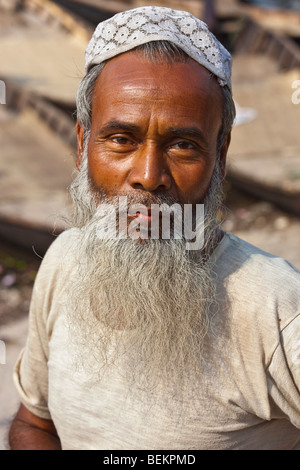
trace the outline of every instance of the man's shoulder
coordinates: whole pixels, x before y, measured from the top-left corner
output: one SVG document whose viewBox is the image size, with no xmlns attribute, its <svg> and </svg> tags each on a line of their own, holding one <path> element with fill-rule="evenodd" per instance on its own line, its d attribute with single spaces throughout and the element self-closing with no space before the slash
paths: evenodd
<svg viewBox="0 0 300 470">
<path fill-rule="evenodd" d="M 260 279 L 265 274 L 279 278 L 293 278 L 296 282 L 300 282 L 300 270 L 290 262 L 288 260 L 263 250 L 240 238 L 230 233 L 226 233 L 225 236 L 223 253 L 222 254 L 223 258 L 231 259 L 227 265 L 229 268 L 237 270 L 242 269 L 249 273 L 248 274 L 252 273 L 253 275 L 260 274 Z"/>
<path fill-rule="evenodd" d="M 42 260 L 38 275 L 38 279 L 54 277 L 60 272 L 61 273 L 66 271 L 72 268 L 73 260 L 75 259 L 76 247 L 80 230 L 76 228 L 66 230 L 57 236 L 48 248 Z"/>
<path fill-rule="evenodd" d="M 70 228 L 60 233 L 49 246 L 44 257 L 45 260 L 58 257 L 64 256 L 64 254 L 68 254 L 72 249 L 74 249 L 80 233 L 80 229 L 76 228 Z"/>
<path fill-rule="evenodd" d="M 226 286 L 227 293 L 230 293 L 232 301 L 237 304 L 240 314 L 242 310 L 256 312 L 261 316 L 261 312 L 273 312 L 274 319 L 279 313 L 282 320 L 282 327 L 290 321 L 300 313 L 300 273 L 299 269 L 287 260 L 269 253 L 258 248 L 232 234 L 226 234 L 224 238 L 224 245 L 217 263 L 217 271 L 220 275 L 222 283 Z"/>
</svg>

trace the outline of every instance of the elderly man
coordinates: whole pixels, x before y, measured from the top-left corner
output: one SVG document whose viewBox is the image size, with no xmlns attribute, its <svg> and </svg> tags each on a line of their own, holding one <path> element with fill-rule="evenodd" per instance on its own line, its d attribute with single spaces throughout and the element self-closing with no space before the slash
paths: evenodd
<svg viewBox="0 0 300 470">
<path fill-rule="evenodd" d="M 300 274 L 288 262 L 261 251 L 230 234 L 222 231 L 219 217 L 226 157 L 234 115 L 230 78 L 231 59 L 229 54 L 208 30 L 205 24 L 188 13 L 157 7 L 143 7 L 118 14 L 97 27 L 86 53 L 86 74 L 79 89 L 77 102 L 78 172 L 71 188 L 75 208 L 73 227 L 61 234 L 48 250 L 36 279 L 31 306 L 28 341 L 16 366 L 14 378 L 22 403 L 10 429 L 10 446 L 14 449 L 300 449 L 300 375 L 299 371 L 300 317 Z M 163 227 L 168 211 L 171 207 L 169 237 Z"/>
</svg>

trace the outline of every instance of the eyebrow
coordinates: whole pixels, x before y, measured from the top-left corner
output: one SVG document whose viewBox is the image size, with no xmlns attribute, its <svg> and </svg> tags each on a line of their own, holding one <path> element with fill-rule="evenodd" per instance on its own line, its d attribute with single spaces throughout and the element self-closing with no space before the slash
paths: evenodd
<svg viewBox="0 0 300 470">
<path fill-rule="evenodd" d="M 100 130 L 101 133 L 105 133 L 114 130 L 124 131 L 135 132 L 141 131 L 140 127 L 134 124 L 131 124 L 120 121 L 114 120 L 110 120 L 112 121 L 107 122 Z"/>
<path fill-rule="evenodd" d="M 199 128 L 195 127 L 184 127 L 182 128 L 171 128 L 169 129 L 169 133 L 174 136 L 183 137 L 183 136 L 188 137 L 197 138 L 195 139 L 200 140 L 206 144 L 208 142 L 207 141 L 203 133 Z"/>
<path fill-rule="evenodd" d="M 205 144 L 207 144 L 207 140 L 202 132 L 199 128 L 195 127 L 171 127 L 167 130 L 166 134 L 170 136 L 177 137 L 189 137 L 194 138 L 201 141 Z M 100 133 L 105 133 L 116 130 L 119 131 L 123 131 L 141 133 L 142 129 L 137 125 L 124 122 L 116 120 L 111 120 L 104 125 L 100 130 Z"/>
</svg>

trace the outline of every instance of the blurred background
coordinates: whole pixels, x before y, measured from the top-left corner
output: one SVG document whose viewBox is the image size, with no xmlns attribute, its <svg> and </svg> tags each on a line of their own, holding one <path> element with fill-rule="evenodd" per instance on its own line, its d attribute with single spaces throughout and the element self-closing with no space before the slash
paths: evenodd
<svg viewBox="0 0 300 470">
<path fill-rule="evenodd" d="M 167 0 L 163 1 L 121 0 L 0 0 L 0 339 L 5 345 L 0 351 L 0 449 L 6 449 L 6 432 L 10 421 L 18 406 L 18 399 L 12 383 L 12 369 L 26 337 L 29 305 L 33 283 L 43 255 L 55 236 L 65 228 L 63 217 L 69 213 L 70 205 L 67 189 L 72 179 L 76 149 L 74 109 L 76 92 L 84 73 L 84 52 L 96 24 L 120 11 L 144 5 L 158 5 L 189 11 L 206 22 L 214 33 L 233 55 L 233 93 L 237 109 L 237 117 L 233 131 L 225 186 L 227 211 L 224 228 L 267 251 L 285 258 L 300 268 L 300 46 L 300 0 L 218 0 Z"/>
</svg>

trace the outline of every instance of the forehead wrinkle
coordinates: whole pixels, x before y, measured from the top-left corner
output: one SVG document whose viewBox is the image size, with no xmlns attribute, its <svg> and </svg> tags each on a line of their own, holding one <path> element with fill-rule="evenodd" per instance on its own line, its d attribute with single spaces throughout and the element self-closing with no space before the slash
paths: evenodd
<svg viewBox="0 0 300 470">
<path fill-rule="evenodd" d="M 109 121 L 102 126 L 101 131 L 104 132 L 111 130 L 125 130 L 134 132 L 135 131 L 139 131 L 140 127 L 135 124 L 128 123 L 123 121 L 119 121 L 117 118 L 113 118 L 113 119 Z"/>
<path fill-rule="evenodd" d="M 96 83 L 92 106 L 92 115 L 96 114 L 100 129 L 102 123 L 116 119 L 127 124 L 137 124 L 144 128 L 147 119 L 153 131 L 158 123 L 160 132 L 162 122 L 164 127 L 163 135 L 170 124 L 177 128 L 186 127 L 200 127 L 203 133 L 207 135 L 212 127 L 221 125 L 222 112 L 222 93 L 217 81 L 212 79 L 211 75 L 205 68 L 191 60 L 184 63 L 177 63 L 170 66 L 154 64 L 145 59 L 137 58 L 136 54 L 126 53 L 114 59 L 107 63 Z"/>
</svg>

